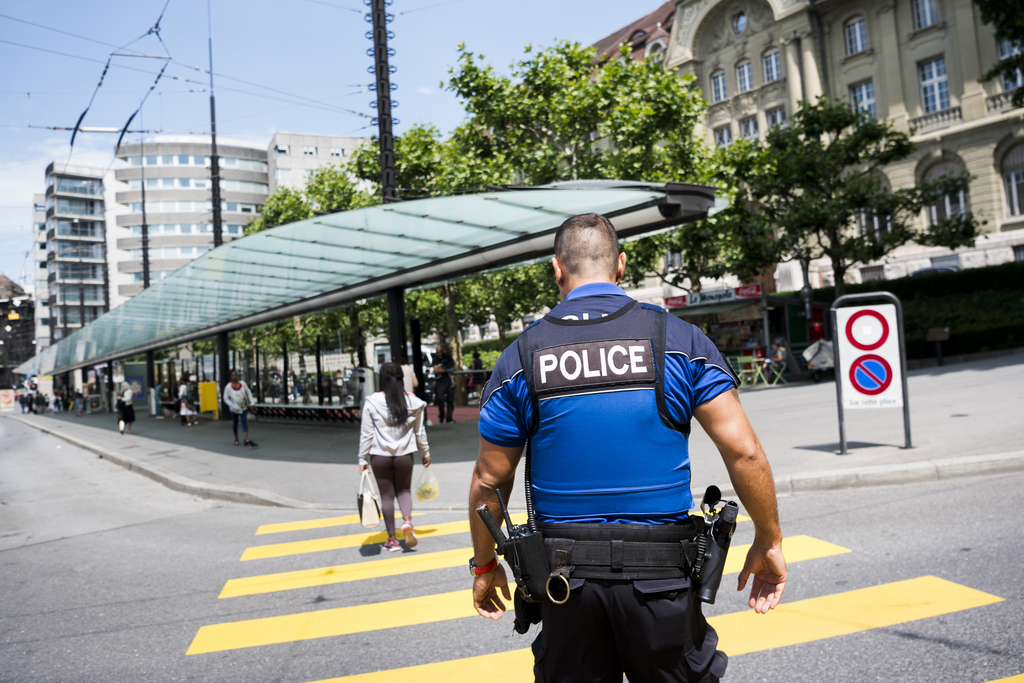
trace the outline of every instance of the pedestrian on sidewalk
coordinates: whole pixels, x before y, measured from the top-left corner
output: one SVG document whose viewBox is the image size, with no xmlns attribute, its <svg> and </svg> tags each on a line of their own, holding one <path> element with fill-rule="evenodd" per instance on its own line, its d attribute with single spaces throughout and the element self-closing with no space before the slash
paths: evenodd
<svg viewBox="0 0 1024 683">
<path fill-rule="evenodd" d="M 225 387 L 223 393 L 223 400 L 230 410 L 232 419 L 232 429 L 234 436 L 234 445 L 239 446 L 238 433 L 238 423 L 242 423 L 244 445 L 257 448 L 256 442 L 250 440 L 248 435 L 247 414 L 249 407 L 255 403 L 252 393 L 246 383 L 240 381 L 237 371 L 231 371 L 229 383 Z"/>
<path fill-rule="evenodd" d="M 415 394 L 415 389 L 420 385 L 413 368 L 409 365 L 405 356 L 401 354 L 397 354 L 393 361 L 401 367 L 403 375 L 403 385 L 405 393 L 410 394 Z"/>
<path fill-rule="evenodd" d="M 83 412 L 84 404 L 84 398 L 82 393 L 80 390 L 76 389 L 74 393 L 74 405 L 76 413 L 76 417 L 81 417 Z"/>
<path fill-rule="evenodd" d="M 411 520 L 412 504 L 411 489 L 415 450 L 419 449 L 424 467 L 430 466 L 429 446 L 425 430 L 426 402 L 404 390 L 402 366 L 393 362 L 383 364 L 380 369 L 380 379 L 383 390 L 372 394 L 365 402 L 362 410 L 359 455 L 360 473 L 371 467 L 381 495 L 382 511 L 388 534 L 384 549 L 394 553 L 402 549 L 396 537 L 394 510 L 396 496 L 403 518 L 403 531 L 407 548 L 415 547 L 418 542 Z"/>
<path fill-rule="evenodd" d="M 134 408 L 132 402 L 134 393 L 131 387 L 127 382 L 123 382 L 121 386 L 117 403 L 119 432 L 124 435 L 126 427 L 129 435 L 131 434 L 131 426 L 135 419 Z"/>
<path fill-rule="evenodd" d="M 59 414 L 61 411 L 61 397 L 57 390 L 52 400 L 52 410 L 53 414 Z"/>
<path fill-rule="evenodd" d="M 191 407 L 192 401 L 192 390 L 188 372 L 183 372 L 178 389 L 178 397 L 180 405 L 179 410 L 182 426 L 193 426 L 198 422 L 194 412 Z"/>
<path fill-rule="evenodd" d="M 435 403 L 439 411 L 439 424 L 450 422 L 454 423 L 453 415 L 455 395 L 453 374 L 456 368 L 450 349 L 447 345 L 438 345 L 433 367 L 436 376 L 435 389 Z"/>
</svg>

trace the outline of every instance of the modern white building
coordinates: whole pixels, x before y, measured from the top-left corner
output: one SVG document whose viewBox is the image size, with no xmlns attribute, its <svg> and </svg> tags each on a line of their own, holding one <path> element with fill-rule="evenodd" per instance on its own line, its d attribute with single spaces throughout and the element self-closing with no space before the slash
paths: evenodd
<svg viewBox="0 0 1024 683">
<path fill-rule="evenodd" d="M 210 166 L 210 138 L 195 136 L 157 136 L 141 142 L 121 145 L 117 152 L 118 158 L 128 162 L 128 167 L 116 170 L 116 178 L 128 186 L 116 196 L 116 203 L 123 207 L 124 214 L 117 216 L 116 224 L 123 232 L 115 244 L 118 303 L 142 291 L 144 282 L 142 249 L 143 201 L 143 182 L 145 186 L 145 203 L 149 242 L 149 276 L 151 285 L 213 248 L 213 235 Z M 222 221 L 222 237 L 225 242 L 242 236 L 247 221 L 256 214 L 269 193 L 266 148 L 245 141 L 222 139 L 218 141 Z"/>
<path fill-rule="evenodd" d="M 270 193 L 274 192 L 278 187 L 286 187 L 296 190 L 302 190 L 311 171 L 326 166 L 340 166 L 346 164 L 352 153 L 362 145 L 367 142 L 366 138 L 285 133 L 276 133 L 267 149 L 267 159 L 269 170 Z"/>
</svg>

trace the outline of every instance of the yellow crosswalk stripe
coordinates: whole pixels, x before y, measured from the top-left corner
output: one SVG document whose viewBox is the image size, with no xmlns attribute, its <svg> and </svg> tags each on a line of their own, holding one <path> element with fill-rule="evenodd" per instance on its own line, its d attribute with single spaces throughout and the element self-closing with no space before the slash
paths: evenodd
<svg viewBox="0 0 1024 683">
<path fill-rule="evenodd" d="M 408 681 L 419 683 L 448 683 L 460 681 L 485 680 L 489 683 L 521 683 L 525 681 L 533 680 L 532 674 L 534 661 L 532 651 L 527 648 L 518 650 L 390 670 L 322 680 L 314 683 L 404 683 Z"/>
<path fill-rule="evenodd" d="M 453 550 L 403 555 L 384 559 L 312 569 L 287 572 L 228 580 L 218 598 L 226 598 L 260 594 L 405 574 L 467 565 L 469 557 L 473 554 L 472 548 L 460 548 Z"/>
<path fill-rule="evenodd" d="M 471 589 L 452 592 L 364 605 L 329 609 L 297 614 L 204 626 L 198 632 L 186 654 L 190 655 L 380 630 L 390 628 L 451 620 L 475 615 Z"/>
<path fill-rule="evenodd" d="M 720 635 L 720 648 L 731 656 L 822 639 L 932 617 L 999 602 L 1004 599 L 931 576 L 913 579 L 780 605 L 769 618 L 748 610 L 709 619 Z M 199 630 L 186 654 L 197 654 L 350 634 L 427 623 L 433 623 L 475 615 L 471 602 L 471 591 L 463 590 L 429 596 L 205 626 Z"/>
<path fill-rule="evenodd" d="M 749 610 L 708 619 L 720 636 L 719 648 L 731 656 L 798 644 L 932 617 L 999 602 L 1004 599 L 931 576 L 914 579 L 781 605 L 769 615 L 757 615 Z M 422 683 L 446 683 L 453 681 L 484 679 L 501 683 L 529 680 L 533 664 L 532 651 L 527 649 L 318 681 L 315 683 L 396 683 L 412 680 Z M 997 683 L 1017 682 L 1023 677 L 1014 677 Z"/>
<path fill-rule="evenodd" d="M 250 547 L 246 549 L 240 559 L 243 561 L 342 549 L 382 543 L 387 540 L 387 533 L 383 531 L 368 534 L 363 533 Z M 457 521 L 419 527 L 415 530 L 418 538 L 432 537 L 469 532 L 469 521 Z M 526 513 L 511 515 L 513 523 L 518 524 L 526 521 Z M 404 535 L 399 529 L 396 538 L 403 539 Z"/>
<path fill-rule="evenodd" d="M 1002 679 L 991 681 L 988 683 L 1024 683 L 1024 674 L 1020 674 L 1022 675 L 1018 675 Z M 429 679 L 427 679 L 421 679 L 425 681 Z"/>
<path fill-rule="evenodd" d="M 360 514 L 350 515 L 282 523 L 278 523 L 262 525 L 256 530 L 256 535 L 260 535 L 339 526 L 351 525 L 360 523 Z M 423 512 L 413 512 L 412 516 L 421 516 Z M 395 513 L 395 519 L 401 519 L 401 513 Z"/>
<path fill-rule="evenodd" d="M 348 548 L 381 543 L 388 539 L 385 531 L 368 534 L 364 533 L 266 545 L 247 548 L 240 559 L 244 561 Z M 446 535 L 469 532 L 469 521 L 456 521 L 416 528 L 417 537 Z M 526 513 L 516 513 L 510 515 L 514 524 L 526 523 Z M 739 515 L 738 522 L 749 521 L 750 517 Z M 402 532 L 398 531 L 397 536 L 400 540 L 404 538 Z M 258 534 L 273 533 L 257 530 Z M 691 511 L 690 514 L 699 514 L 699 511 Z M 276 525 L 265 525 L 262 529 Z M 303 524 L 299 522 L 286 524 Z"/>
<path fill-rule="evenodd" d="M 466 564 L 473 549 L 468 547 L 454 550 L 406 555 L 385 559 L 234 579 L 227 581 L 219 597 L 226 598 L 260 594 L 319 586 L 462 566 Z M 783 549 L 787 562 L 792 563 L 851 552 L 845 548 L 807 536 L 802 535 L 784 538 Z M 724 570 L 726 574 L 739 573 L 751 544 L 733 546 L 729 552 Z"/>
</svg>

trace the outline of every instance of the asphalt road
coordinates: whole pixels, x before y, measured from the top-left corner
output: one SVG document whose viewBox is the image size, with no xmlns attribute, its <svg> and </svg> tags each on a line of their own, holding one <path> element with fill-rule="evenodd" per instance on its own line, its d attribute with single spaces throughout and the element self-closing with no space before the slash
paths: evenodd
<svg viewBox="0 0 1024 683">
<path fill-rule="evenodd" d="M 422 537 L 418 550 L 382 557 L 379 543 L 363 543 L 368 533 L 355 524 L 286 529 L 260 526 L 331 517 L 338 514 L 217 503 L 182 495 L 11 420 L 0 423 L 0 681 L 228 681 L 302 683 L 332 679 L 368 681 L 529 680 L 522 651 L 533 638 L 513 635 L 510 617 L 495 624 L 467 615 L 464 597 L 444 594 L 467 589 L 464 514 L 429 511 L 416 519 Z M 705 610 L 722 633 L 724 650 L 732 652 L 727 681 L 829 681 L 986 682 L 1024 673 L 1024 634 L 1020 558 L 1023 548 L 1024 474 L 994 478 L 798 495 L 779 499 L 784 532 L 794 540 L 784 610 L 750 621 L 743 597 L 729 589 L 736 576 L 726 576 L 717 604 Z M 749 523 L 739 525 L 733 548 L 750 541 L 752 530 Z M 306 571 L 286 577 L 268 575 Z"/>
</svg>

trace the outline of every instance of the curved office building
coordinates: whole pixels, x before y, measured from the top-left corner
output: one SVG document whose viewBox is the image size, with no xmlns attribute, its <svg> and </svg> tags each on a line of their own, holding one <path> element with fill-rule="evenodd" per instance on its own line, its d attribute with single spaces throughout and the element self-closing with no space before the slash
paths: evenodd
<svg viewBox="0 0 1024 683">
<path fill-rule="evenodd" d="M 143 184 L 145 184 L 146 221 L 148 227 L 150 283 L 155 283 L 213 247 L 213 235 L 210 172 L 210 141 L 208 137 L 182 136 L 158 136 L 140 143 L 122 144 L 116 154 L 130 165 L 116 171 L 116 179 L 128 184 L 127 191 L 117 192 L 116 201 L 128 208 L 128 213 L 116 217 L 117 225 L 130 229 L 130 236 L 118 238 L 116 245 L 122 256 L 118 261 L 117 292 L 120 297 L 131 297 L 143 290 L 142 225 Z M 265 201 L 269 191 L 266 148 L 235 140 L 217 140 L 221 180 L 222 234 L 225 242 L 242 236 L 246 224 Z"/>
</svg>

